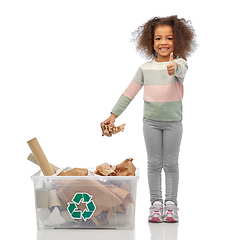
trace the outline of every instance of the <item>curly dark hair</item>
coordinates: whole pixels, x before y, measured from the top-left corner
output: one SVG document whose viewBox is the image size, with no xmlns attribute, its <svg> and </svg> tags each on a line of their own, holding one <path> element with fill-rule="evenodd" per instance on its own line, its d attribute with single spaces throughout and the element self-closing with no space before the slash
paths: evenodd
<svg viewBox="0 0 240 240">
<path fill-rule="evenodd" d="M 185 20 L 187 19 L 182 18 L 178 18 L 176 14 L 175 16 L 163 17 L 155 17 L 146 22 L 145 24 L 137 28 L 132 34 L 132 41 L 136 43 L 136 48 L 142 55 L 148 59 L 154 59 L 157 57 L 157 53 L 155 51 L 153 46 L 154 44 L 154 32 L 157 26 L 161 25 L 162 26 L 167 25 L 172 27 L 174 36 L 174 58 L 182 58 L 186 60 L 196 49 L 197 47 L 195 30 L 193 28 L 190 21 Z"/>
</svg>

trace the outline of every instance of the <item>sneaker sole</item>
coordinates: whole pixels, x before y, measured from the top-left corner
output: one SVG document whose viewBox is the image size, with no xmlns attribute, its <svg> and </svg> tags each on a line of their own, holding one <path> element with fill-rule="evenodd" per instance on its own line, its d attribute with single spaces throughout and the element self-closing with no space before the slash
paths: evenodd
<svg viewBox="0 0 240 240">
<path fill-rule="evenodd" d="M 157 217 L 153 217 L 153 218 L 147 221 L 152 222 L 156 222 L 161 223 L 163 221 Z"/>
<path fill-rule="evenodd" d="M 173 217 L 166 217 L 164 220 L 164 222 L 178 222 L 179 221 L 178 218 L 174 219 Z"/>
</svg>

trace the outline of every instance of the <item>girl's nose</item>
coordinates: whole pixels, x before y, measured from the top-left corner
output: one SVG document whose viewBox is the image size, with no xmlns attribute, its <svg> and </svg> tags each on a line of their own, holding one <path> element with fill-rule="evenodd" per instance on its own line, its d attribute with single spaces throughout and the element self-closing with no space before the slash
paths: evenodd
<svg viewBox="0 0 240 240">
<path fill-rule="evenodd" d="M 161 42 L 161 44 L 166 44 L 166 43 L 165 39 L 162 39 Z"/>
</svg>

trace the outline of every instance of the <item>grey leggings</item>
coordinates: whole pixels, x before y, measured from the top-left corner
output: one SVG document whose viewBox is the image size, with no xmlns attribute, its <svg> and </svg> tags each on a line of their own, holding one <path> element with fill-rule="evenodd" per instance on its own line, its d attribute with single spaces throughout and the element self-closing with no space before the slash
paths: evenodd
<svg viewBox="0 0 240 240">
<path fill-rule="evenodd" d="M 181 140 L 182 136 L 182 121 L 155 121 L 147 119 L 143 119 L 143 130 L 147 152 L 148 158 L 148 178 L 150 193 L 150 200 L 153 204 L 154 201 L 159 201 L 163 202 L 162 193 L 162 181 L 161 176 L 162 168 L 164 169 L 166 180 L 166 189 L 165 202 L 169 200 L 175 202 L 177 205 L 177 198 L 179 175 L 178 162 L 178 158 L 180 147 Z"/>
</svg>

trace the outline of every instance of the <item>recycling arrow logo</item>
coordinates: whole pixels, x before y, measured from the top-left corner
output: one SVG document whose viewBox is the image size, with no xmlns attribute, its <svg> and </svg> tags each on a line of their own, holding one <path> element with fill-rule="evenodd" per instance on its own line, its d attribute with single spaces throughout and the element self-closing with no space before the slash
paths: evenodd
<svg viewBox="0 0 240 240">
<path fill-rule="evenodd" d="M 67 209 L 70 215 L 73 219 L 81 219 L 81 218 L 85 221 L 91 218 L 96 209 L 96 207 L 92 199 L 92 196 L 87 193 L 76 193 L 73 198 L 72 200 L 73 202 L 66 203 L 68 204 L 68 205 Z M 84 202 L 86 207 L 84 210 L 84 211 L 79 210 L 77 206 L 82 202 L 83 204 Z"/>
</svg>

